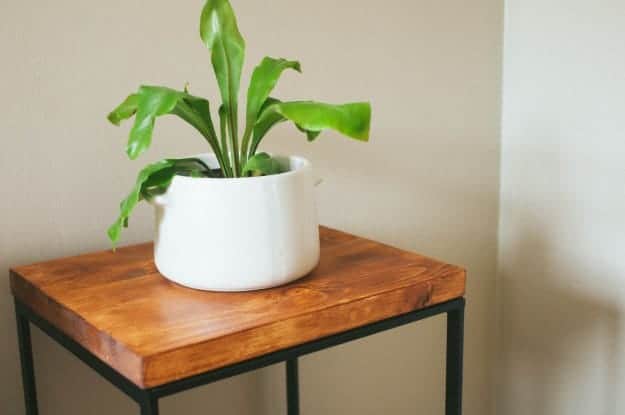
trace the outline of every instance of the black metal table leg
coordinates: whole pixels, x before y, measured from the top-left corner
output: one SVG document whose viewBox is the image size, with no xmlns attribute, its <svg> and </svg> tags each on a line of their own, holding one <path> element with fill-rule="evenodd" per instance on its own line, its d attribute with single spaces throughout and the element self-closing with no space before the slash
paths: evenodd
<svg viewBox="0 0 625 415">
<path fill-rule="evenodd" d="M 26 415 L 38 415 L 38 410 L 35 380 L 33 359 L 29 320 L 18 311 L 16 306 L 16 317 L 18 342 L 20 357 L 23 389 Z"/>
<path fill-rule="evenodd" d="M 446 381 L 445 404 L 445 415 L 462 415 L 462 395 L 463 373 L 463 350 L 464 328 L 464 299 L 458 303 L 458 307 L 447 312 L 447 335 L 446 358 Z"/>
<path fill-rule="evenodd" d="M 16 315 L 20 358 L 21 362 L 26 415 L 38 415 L 30 327 L 31 322 L 138 403 L 141 415 L 159 415 L 158 398 L 176 393 L 280 362 L 286 361 L 287 404 L 288 415 L 299 415 L 298 357 L 426 318 L 444 313 L 447 313 L 447 349 L 445 411 L 445 415 L 462 415 L 463 336 L 465 299 L 459 298 L 427 308 L 418 310 L 295 346 L 204 373 L 147 389 L 142 389 L 124 377 L 64 333 L 16 299 Z"/>
<path fill-rule="evenodd" d="M 287 415 L 299 415 L 299 393 L 298 370 L 298 362 L 297 358 L 293 358 L 286 361 L 286 372 L 287 394 Z"/>
<path fill-rule="evenodd" d="M 159 413 L 158 402 L 158 398 L 146 391 L 143 395 L 139 400 L 140 410 L 141 415 L 158 415 Z"/>
</svg>

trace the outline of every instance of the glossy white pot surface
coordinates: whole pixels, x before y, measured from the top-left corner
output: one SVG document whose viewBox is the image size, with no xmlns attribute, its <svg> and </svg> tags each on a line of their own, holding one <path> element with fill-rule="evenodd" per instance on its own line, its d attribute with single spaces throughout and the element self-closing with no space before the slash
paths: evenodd
<svg viewBox="0 0 625 415">
<path fill-rule="evenodd" d="M 267 288 L 287 283 L 308 274 L 317 265 L 319 258 L 319 239 L 314 190 L 314 180 L 310 163 L 304 158 L 293 156 L 278 158 L 289 171 L 276 175 L 247 178 L 195 178 L 180 176 L 174 178 L 166 193 L 152 200 L 156 210 L 155 261 L 158 270 L 167 278 L 179 284 L 197 289 L 219 291 L 243 291 Z M 218 167 L 215 157 L 211 154 L 197 155 L 212 168 Z"/>
</svg>

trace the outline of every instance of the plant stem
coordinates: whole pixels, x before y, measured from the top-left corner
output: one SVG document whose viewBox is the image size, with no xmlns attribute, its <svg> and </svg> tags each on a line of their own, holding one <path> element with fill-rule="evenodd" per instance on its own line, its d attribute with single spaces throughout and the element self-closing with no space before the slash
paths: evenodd
<svg viewBox="0 0 625 415">
<path fill-rule="evenodd" d="M 203 131 L 202 135 L 206 138 L 214 152 L 218 162 L 222 170 L 225 177 L 228 177 L 228 167 L 226 159 L 223 155 L 219 146 L 217 140 L 215 132 L 211 129 L 208 133 L 208 135 L 212 135 L 212 137 L 207 136 Z M 214 141 L 215 145 L 212 145 Z"/>
<path fill-rule="evenodd" d="M 238 134 L 237 117 L 238 117 L 236 104 L 230 103 L 227 106 L 229 110 L 228 113 L 228 123 L 230 131 L 230 137 L 232 154 L 233 162 L 233 169 L 234 177 L 239 177 L 241 173 L 240 163 L 239 165 Z"/>
<path fill-rule="evenodd" d="M 206 135 L 203 131 L 202 133 L 209 143 L 214 152 L 218 162 L 224 172 L 225 177 L 227 175 L 226 171 L 228 167 L 226 160 L 227 154 L 225 158 L 219 145 L 216 133 L 211 120 L 208 120 L 207 125 L 208 123 L 208 130 Z"/>
<path fill-rule="evenodd" d="M 226 165 L 214 128 L 212 121 L 210 117 L 206 119 L 197 116 L 195 112 L 190 109 L 186 104 L 179 103 L 175 112 L 178 115 L 197 129 L 207 141 L 214 152 L 220 166 L 223 170 Z"/>
<path fill-rule="evenodd" d="M 222 168 L 224 177 L 233 177 L 232 170 L 229 157 L 228 140 L 228 135 L 227 126 L 228 122 L 227 118 L 228 116 L 227 111 L 225 111 L 224 107 L 220 107 L 219 110 L 220 126 L 221 144 L 221 148 L 225 164 Z"/>
<path fill-rule="evenodd" d="M 252 143 L 251 145 L 248 153 L 248 157 L 251 158 L 256 153 L 258 146 L 258 144 L 261 142 L 259 141 L 255 143 Z"/>
<path fill-rule="evenodd" d="M 243 135 L 241 149 L 241 166 L 245 166 L 246 163 L 248 158 L 249 145 L 249 141 L 253 128 L 250 127 L 250 122 L 248 121 Z"/>
</svg>

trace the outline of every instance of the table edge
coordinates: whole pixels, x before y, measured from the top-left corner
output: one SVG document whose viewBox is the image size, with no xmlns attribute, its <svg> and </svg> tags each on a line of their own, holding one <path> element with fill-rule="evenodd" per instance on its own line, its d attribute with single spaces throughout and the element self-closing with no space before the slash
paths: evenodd
<svg viewBox="0 0 625 415">
<path fill-rule="evenodd" d="M 10 273 L 10 283 L 12 295 L 39 317 L 48 322 L 117 372 L 138 386 L 142 384 L 143 358 L 126 345 L 112 337 L 106 332 L 98 329 L 73 310 L 70 310 L 40 289 L 11 268 Z M 72 323 L 77 325 L 77 330 L 67 330 Z M 88 342 L 97 339 L 96 347 Z M 83 334 L 77 337 L 76 333 Z M 125 363 L 121 368 L 120 363 Z"/>
<path fill-rule="evenodd" d="M 440 279 L 432 279 L 387 290 L 368 297 L 362 297 L 348 302 L 314 311 L 295 315 L 286 319 L 257 326 L 234 332 L 225 337 L 214 338 L 193 344 L 144 356 L 144 370 L 143 387 L 155 387 L 195 375 L 218 369 L 266 354 L 299 345 L 382 320 L 444 303 L 456 299 L 465 297 L 466 291 L 466 271 L 458 268 L 458 272 L 446 277 L 457 279 L 458 289 L 451 294 L 443 297 L 438 297 L 439 293 L 436 286 Z M 218 364 L 205 363 L 196 370 L 187 371 L 184 376 L 177 377 L 174 370 L 170 370 L 170 375 L 166 376 L 159 374 L 158 367 L 166 366 L 185 355 L 201 355 L 201 351 L 211 347 L 218 351 L 226 348 L 225 344 L 252 337 L 254 332 L 262 329 L 266 338 L 267 331 L 278 332 L 285 326 L 293 326 L 301 324 L 308 319 L 326 313 L 334 316 L 325 317 L 326 320 L 332 320 L 347 313 L 359 311 L 364 303 L 379 301 L 384 304 L 388 303 L 389 297 L 405 298 L 407 294 L 415 294 L 416 306 L 405 305 L 413 303 L 403 303 L 404 309 L 378 313 L 366 320 L 360 320 L 359 324 L 323 331 L 307 338 L 300 337 L 295 341 L 285 341 L 278 346 L 265 350 L 257 350 L 253 353 L 246 354 L 244 358 L 225 360 L 220 360 Z"/>
</svg>

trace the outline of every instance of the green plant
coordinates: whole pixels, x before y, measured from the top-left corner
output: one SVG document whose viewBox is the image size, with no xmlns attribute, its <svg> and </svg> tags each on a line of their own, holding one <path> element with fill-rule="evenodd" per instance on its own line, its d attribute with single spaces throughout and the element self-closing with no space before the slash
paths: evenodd
<svg viewBox="0 0 625 415">
<path fill-rule="evenodd" d="M 133 190 L 121 203 L 119 217 L 108 230 L 108 235 L 114 245 L 118 241 L 122 227 L 127 227 L 129 214 L 138 202 L 165 192 L 174 175 L 187 175 L 199 177 L 240 177 L 281 173 L 280 165 L 267 154 L 257 152 L 260 143 L 272 127 L 284 121 L 290 121 L 312 141 L 325 129 L 332 129 L 357 140 L 368 141 L 371 112 L 369 103 L 363 102 L 335 105 L 311 101 L 283 102 L 270 96 L 282 72 L 288 69 L 302 72 L 298 61 L 265 57 L 254 70 L 248 88 L 243 135 L 239 138 L 238 111 L 238 96 L 241 73 L 244 59 L 245 42 L 238 29 L 235 14 L 228 0 L 207 0 L 201 13 L 200 26 L 200 36 L 211 55 L 211 60 L 223 104 L 218 108 L 219 124 L 219 136 L 215 130 L 208 101 L 190 94 L 186 86 L 182 92 L 159 86 L 141 86 L 137 92 L 130 95 L 107 116 L 110 122 L 118 126 L 122 120 L 135 116 L 134 124 L 130 132 L 126 151 L 129 159 L 135 159 L 150 146 L 156 118 L 169 114 L 178 116 L 197 130 L 205 139 L 217 158 L 220 168 L 212 170 L 199 159 L 166 159 L 149 165 L 140 172 Z"/>
</svg>

